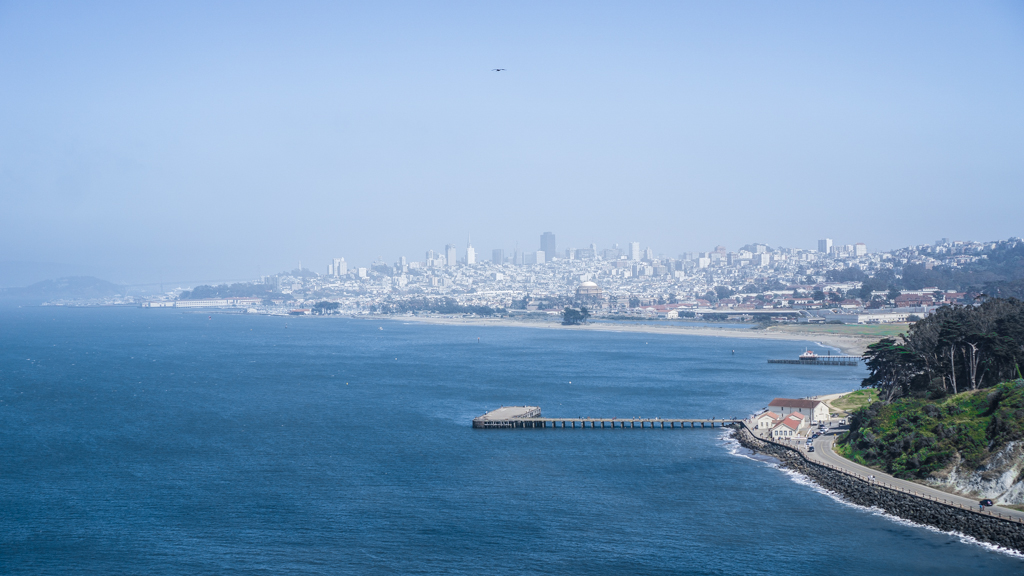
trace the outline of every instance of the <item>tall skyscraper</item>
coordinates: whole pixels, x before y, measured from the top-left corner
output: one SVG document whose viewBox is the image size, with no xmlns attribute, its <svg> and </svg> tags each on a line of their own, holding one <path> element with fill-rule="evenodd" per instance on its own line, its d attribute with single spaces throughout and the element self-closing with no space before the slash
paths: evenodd
<svg viewBox="0 0 1024 576">
<path fill-rule="evenodd" d="M 504 253 L 503 249 L 492 249 L 492 263 L 499 265 L 504 263 Z"/>
<path fill-rule="evenodd" d="M 471 244 L 472 243 L 468 243 L 466 251 L 466 265 L 472 265 L 476 263 L 476 259 L 475 250 Z"/>
<path fill-rule="evenodd" d="M 831 254 L 833 246 L 833 240 L 830 238 L 826 238 L 818 241 L 818 252 L 825 254 Z"/>
<path fill-rule="evenodd" d="M 551 232 L 544 232 L 540 238 L 540 250 L 544 252 L 547 257 L 550 258 L 556 254 L 556 243 L 555 234 Z"/>
<path fill-rule="evenodd" d="M 333 276 L 338 277 L 342 276 L 347 274 L 347 264 L 344 258 L 334 258 L 331 266 L 332 270 Z"/>
<path fill-rule="evenodd" d="M 635 261 L 640 260 L 641 256 L 640 242 L 631 242 L 628 244 L 629 250 L 629 259 Z"/>
<path fill-rule="evenodd" d="M 456 247 L 452 244 L 447 244 L 445 247 L 445 252 L 446 262 L 448 266 L 455 266 L 457 262 L 457 254 Z"/>
</svg>

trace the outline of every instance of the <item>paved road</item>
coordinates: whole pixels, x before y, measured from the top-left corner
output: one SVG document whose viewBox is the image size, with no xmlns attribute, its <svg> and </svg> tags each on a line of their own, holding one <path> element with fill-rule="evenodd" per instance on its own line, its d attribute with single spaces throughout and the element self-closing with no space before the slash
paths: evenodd
<svg viewBox="0 0 1024 576">
<path fill-rule="evenodd" d="M 873 475 L 876 481 L 883 484 L 894 485 L 905 490 L 928 496 L 937 499 L 958 503 L 973 510 L 978 510 L 978 500 L 955 495 L 932 488 L 910 481 L 899 479 L 879 471 L 855 463 L 835 453 L 832 448 L 837 435 L 846 430 L 838 430 L 818 437 L 814 442 L 815 451 L 804 454 L 811 460 L 826 463 L 862 477 Z M 1024 512 L 997 506 L 986 509 L 998 514 L 1024 520 Z"/>
</svg>

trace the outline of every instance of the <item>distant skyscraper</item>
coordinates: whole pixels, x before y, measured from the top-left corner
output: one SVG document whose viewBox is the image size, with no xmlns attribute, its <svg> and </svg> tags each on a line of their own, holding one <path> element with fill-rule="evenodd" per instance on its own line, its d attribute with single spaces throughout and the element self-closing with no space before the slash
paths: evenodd
<svg viewBox="0 0 1024 576">
<path fill-rule="evenodd" d="M 535 264 L 544 264 L 546 261 L 546 253 L 542 250 L 536 252 L 535 257 Z"/>
<path fill-rule="evenodd" d="M 452 244 L 447 244 L 445 247 L 445 255 L 446 261 L 448 266 L 454 266 L 457 262 L 457 256 L 456 247 Z"/>
<path fill-rule="evenodd" d="M 826 238 L 818 241 L 818 252 L 825 254 L 829 254 L 832 252 L 833 244 L 833 240 L 830 238 Z"/>
<path fill-rule="evenodd" d="M 466 265 L 472 265 L 476 263 L 476 259 L 475 250 L 471 244 L 471 243 L 467 244 L 466 257 Z"/>
<path fill-rule="evenodd" d="M 628 244 L 629 248 L 629 259 L 635 261 L 641 259 L 641 251 L 639 242 L 631 242 Z"/>
<path fill-rule="evenodd" d="M 540 238 L 540 250 L 543 251 L 548 258 L 553 257 L 556 253 L 556 241 L 555 234 L 551 232 L 544 232 Z"/>
<path fill-rule="evenodd" d="M 858 257 L 863 256 L 867 254 L 867 249 L 865 243 L 858 243 L 854 245 L 854 255 Z"/>
<path fill-rule="evenodd" d="M 344 258 L 334 258 L 331 267 L 333 276 L 338 277 L 342 276 L 347 274 L 347 264 Z"/>
<path fill-rule="evenodd" d="M 499 265 L 504 263 L 504 253 L 503 249 L 492 249 L 492 263 Z"/>
<path fill-rule="evenodd" d="M 649 261 L 654 259 L 654 255 L 653 250 L 649 247 L 643 251 L 643 259 Z"/>
</svg>

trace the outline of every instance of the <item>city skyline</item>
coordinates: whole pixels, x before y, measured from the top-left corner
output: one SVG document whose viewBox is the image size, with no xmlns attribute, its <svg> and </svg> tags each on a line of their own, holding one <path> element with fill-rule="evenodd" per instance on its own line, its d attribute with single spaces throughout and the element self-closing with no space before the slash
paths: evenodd
<svg viewBox="0 0 1024 576">
<path fill-rule="evenodd" d="M 539 232 L 556 230 L 559 246 L 580 248 L 638 241 L 666 254 L 753 242 L 811 248 L 824 236 L 887 250 L 942 236 L 1006 238 L 1020 233 L 1024 175 L 1024 10 L 1019 3 L 788 6 L 674 4 L 588 6 L 583 21 L 576 5 L 534 4 L 384 8 L 312 3 L 299 10 L 277 6 L 199 5 L 186 2 L 163 6 L 5 4 L 0 21 L 0 71 L 8 81 L 0 95 L 0 190 L 6 205 L 0 217 L 1 277 L 47 267 L 130 282 L 252 276 L 303 262 L 327 262 L 341 250 L 351 262 L 393 259 L 471 237 L 484 250 L 533 247 Z"/>
</svg>

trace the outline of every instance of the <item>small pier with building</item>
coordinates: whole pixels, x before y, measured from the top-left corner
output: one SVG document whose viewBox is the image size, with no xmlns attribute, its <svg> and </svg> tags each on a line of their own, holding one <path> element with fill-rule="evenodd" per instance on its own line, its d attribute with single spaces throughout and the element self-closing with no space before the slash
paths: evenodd
<svg viewBox="0 0 1024 576">
<path fill-rule="evenodd" d="M 861 358 L 857 356 L 841 355 L 819 355 L 811 351 L 806 351 L 794 359 L 769 359 L 767 363 L 782 364 L 813 365 L 840 366 L 858 366 L 860 362 Z"/>
<path fill-rule="evenodd" d="M 672 429 L 688 427 L 693 428 L 717 428 L 740 423 L 742 419 L 734 418 L 689 419 L 685 418 L 602 418 L 598 417 L 552 418 L 542 417 L 540 406 L 507 406 L 492 411 L 473 419 L 473 428 L 603 428 L 638 429 L 651 428 Z"/>
</svg>

